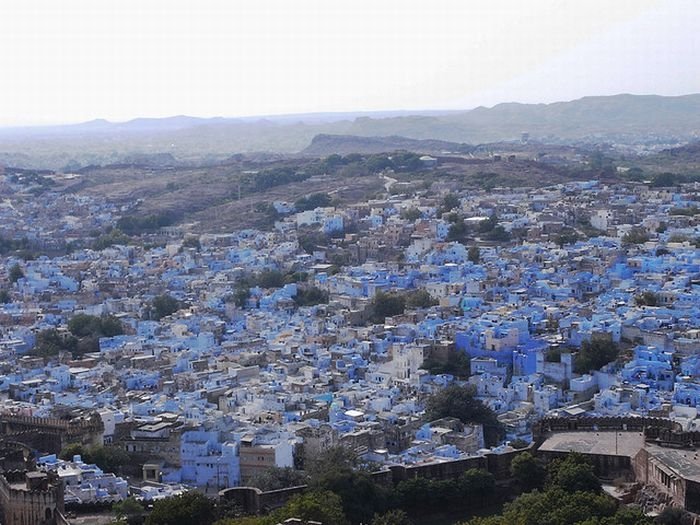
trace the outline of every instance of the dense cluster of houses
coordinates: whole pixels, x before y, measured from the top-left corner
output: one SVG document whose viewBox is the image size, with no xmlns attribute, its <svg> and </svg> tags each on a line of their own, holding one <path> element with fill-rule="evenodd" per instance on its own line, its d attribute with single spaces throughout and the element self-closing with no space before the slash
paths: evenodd
<svg viewBox="0 0 700 525">
<path fill-rule="evenodd" d="M 450 461 L 486 453 L 483 427 L 449 418 L 425 421 L 425 398 L 456 381 L 469 383 L 506 428 L 506 441 L 494 450 L 508 450 L 508 440 L 530 440 L 532 424 L 546 414 L 664 416 L 681 423 L 685 430 L 697 430 L 700 395 L 700 266 L 697 184 L 657 189 L 644 184 L 608 185 L 589 180 L 536 189 L 501 189 L 463 193 L 450 213 L 466 224 L 467 238 L 452 242 L 455 219 L 440 209 L 443 195 L 403 195 L 340 208 L 325 208 L 295 213 L 292 203 L 274 203 L 282 216 L 271 232 L 250 230 L 199 236 L 199 246 L 184 242 L 185 234 L 171 228 L 162 243 L 153 246 L 121 245 L 26 261 L 4 257 L 5 274 L 18 263 L 24 275 L 13 283 L 4 278 L 10 301 L 0 306 L 0 413 L 49 418 L 65 406 L 98 413 L 103 423 L 102 443 L 122 449 L 140 462 L 143 482 L 181 484 L 210 490 L 248 484 L 271 466 L 301 468 L 306 460 L 338 444 L 375 463 L 411 465 Z M 124 326 L 124 334 L 99 339 L 99 350 L 78 356 L 63 353 L 49 359 L 32 355 L 38 333 L 51 328 L 66 335 L 68 321 L 78 313 L 116 316 Z M 124 496 L 125 483 L 93 467 L 48 456 L 39 462 L 71 481 L 69 494 L 82 499 Z M 374 315 L 377 293 L 403 293 L 425 290 L 434 304 L 408 308 L 377 323 Z M 580 370 L 580 346 L 594 342 L 618 348 L 620 358 L 597 369 Z M 75 196 L 71 222 L 75 224 L 113 220 L 112 212 Z M 253 284 L 238 301 L 242 278 L 265 270 L 300 276 L 270 289 Z M 471 374 L 467 379 L 424 369 L 426 361 L 448 365 L 452 356 L 461 352 L 470 360 Z M 167 293 L 180 302 L 178 311 L 156 320 L 151 313 L 153 299 Z M 309 288 L 324 291 L 328 301 L 303 307 L 294 298 Z M 512 241 L 485 237 L 478 225 L 494 219 Z M 302 250 L 299 238 L 311 231 L 327 235 L 327 242 Z M 0 218 L 29 213 L 17 204 L 0 207 Z"/>
</svg>

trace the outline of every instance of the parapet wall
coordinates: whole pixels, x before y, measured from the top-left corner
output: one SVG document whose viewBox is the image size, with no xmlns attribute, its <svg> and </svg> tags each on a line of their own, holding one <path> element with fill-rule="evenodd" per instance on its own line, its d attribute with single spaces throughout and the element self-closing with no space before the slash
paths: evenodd
<svg viewBox="0 0 700 525">
<path fill-rule="evenodd" d="M 254 487 L 236 487 L 225 489 L 219 492 L 220 499 L 233 502 L 240 506 L 246 514 L 259 514 L 263 512 L 267 512 L 283 506 L 292 496 L 302 493 L 307 490 L 307 484 L 293 487 L 271 491 L 263 491 Z"/>
<path fill-rule="evenodd" d="M 576 417 L 572 418 L 558 417 L 543 418 L 533 426 L 534 443 L 528 448 L 499 453 L 491 453 L 452 461 L 434 462 L 417 465 L 394 465 L 385 470 L 373 473 L 372 478 L 376 483 L 393 486 L 405 480 L 420 478 L 439 480 L 454 479 L 469 469 L 479 469 L 488 471 L 498 480 L 510 479 L 510 465 L 513 459 L 524 452 L 533 452 L 549 433 L 573 431 L 615 431 L 644 432 L 646 439 L 684 447 L 688 443 L 700 443 L 700 432 L 682 432 L 680 425 L 668 419 L 653 417 L 627 417 Z M 247 514 L 258 514 L 283 506 L 292 496 L 304 492 L 307 488 L 306 484 L 295 487 L 265 492 L 253 487 L 237 487 L 221 490 L 218 496 L 224 500 L 233 501 L 242 507 Z M 595 462 L 599 475 L 635 470 L 637 479 L 646 479 L 640 473 L 641 458 L 619 458 L 603 457 L 600 466 Z"/>
<path fill-rule="evenodd" d="M 498 480 L 510 478 L 510 464 L 517 455 L 532 450 L 530 448 L 515 450 L 499 454 L 493 453 L 457 460 L 405 466 L 401 465 L 396 465 L 384 470 L 372 473 L 372 479 L 376 483 L 388 486 L 393 486 L 405 480 L 420 478 L 439 480 L 454 479 L 470 469 L 479 469 L 488 471 Z M 265 492 L 253 487 L 236 487 L 222 490 L 218 493 L 221 499 L 232 501 L 241 506 L 246 514 L 259 514 L 282 506 L 293 496 L 306 490 L 307 485 L 302 485 L 285 489 Z"/>
<path fill-rule="evenodd" d="M 545 417 L 533 425 L 533 440 L 539 444 L 550 432 L 581 431 L 635 431 L 642 432 L 651 428 L 666 429 L 673 432 L 681 432 L 681 425 L 665 418 L 624 416 L 619 417 Z"/>
<path fill-rule="evenodd" d="M 54 525 L 58 514 L 63 513 L 63 485 L 59 482 L 51 481 L 45 489 L 36 489 L 30 490 L 19 485 L 25 481 L 27 472 L 23 471 L 8 471 L 0 475 L 0 512 L 3 525 Z"/>
<path fill-rule="evenodd" d="M 10 415 L 0 415 L 0 423 L 5 433 L 9 433 L 14 430 L 35 429 L 55 430 L 72 434 L 82 433 L 88 431 L 102 430 L 104 428 L 100 417 L 95 414 L 89 419 L 80 418 L 68 420 L 56 418 L 44 418 L 32 416 Z"/>
<path fill-rule="evenodd" d="M 58 454 L 63 447 L 63 437 L 59 431 L 46 431 L 38 430 L 26 430 L 15 432 L 9 435 L 12 441 L 19 443 L 31 449 L 48 453 L 53 453 Z M 90 434 L 84 434 L 80 436 L 86 436 Z"/>
<path fill-rule="evenodd" d="M 683 431 L 659 427 L 649 427 L 644 430 L 646 440 L 655 442 L 662 445 L 667 446 L 681 448 L 689 448 L 697 446 L 700 442 L 700 432 L 696 431 Z"/>
<path fill-rule="evenodd" d="M 104 427 L 103 423 L 98 414 L 94 413 L 89 419 L 81 418 L 67 420 L 56 418 L 43 418 L 31 416 L 6 415 L 0 415 L 0 435 L 11 437 L 15 441 L 20 442 L 42 452 L 58 453 L 65 444 L 71 442 L 92 443 L 102 434 Z"/>
</svg>

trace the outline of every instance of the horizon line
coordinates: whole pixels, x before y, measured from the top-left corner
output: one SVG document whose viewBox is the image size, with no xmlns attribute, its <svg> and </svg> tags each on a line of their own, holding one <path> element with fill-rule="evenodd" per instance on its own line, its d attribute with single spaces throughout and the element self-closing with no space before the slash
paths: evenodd
<svg viewBox="0 0 700 525">
<path fill-rule="evenodd" d="M 136 116 L 122 120 L 120 119 L 111 120 L 107 118 L 97 117 L 88 120 L 68 121 L 51 123 L 17 124 L 0 124 L 0 131 L 21 130 L 78 126 L 94 123 L 102 123 L 110 125 L 128 124 L 139 120 L 148 121 L 164 120 L 181 118 L 206 121 L 221 120 L 250 120 L 289 119 L 300 117 L 344 116 L 353 117 L 387 114 L 385 118 L 391 118 L 395 116 L 432 115 L 455 113 L 466 113 L 479 109 L 492 109 L 502 105 L 520 105 L 543 106 L 574 102 L 590 98 L 610 98 L 627 96 L 636 97 L 679 98 L 700 95 L 700 91 L 675 95 L 661 95 L 653 93 L 633 93 L 625 92 L 608 95 L 586 95 L 573 99 L 544 102 L 534 102 L 504 101 L 491 105 L 480 105 L 469 108 L 395 109 L 343 110 L 297 112 L 285 113 L 251 114 L 230 116 L 220 115 L 206 116 L 190 115 L 182 113 L 159 116 Z"/>
</svg>

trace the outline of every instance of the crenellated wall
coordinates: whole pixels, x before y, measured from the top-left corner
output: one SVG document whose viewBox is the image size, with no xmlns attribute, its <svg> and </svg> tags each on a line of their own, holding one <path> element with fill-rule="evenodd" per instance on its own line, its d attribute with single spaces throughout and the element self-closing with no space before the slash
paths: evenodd
<svg viewBox="0 0 700 525">
<path fill-rule="evenodd" d="M 681 431 L 681 425 L 668 419 L 651 417 L 620 416 L 622 417 L 546 417 L 534 424 L 532 429 L 534 441 L 539 444 L 545 438 L 548 433 L 568 431 L 610 431 L 614 430 L 625 431 L 645 431 L 650 428 L 667 429 L 673 431 Z"/>
<path fill-rule="evenodd" d="M 697 446 L 700 442 L 700 432 L 696 431 L 683 431 L 675 429 L 671 429 L 658 427 L 649 427 L 644 430 L 646 440 L 666 446 L 681 448 L 685 448 Z"/>
<path fill-rule="evenodd" d="M 14 415 L 4 414 L 0 416 L 0 427 L 5 434 L 12 433 L 18 431 L 34 429 L 58 430 L 72 434 L 77 434 L 99 430 L 103 430 L 104 427 L 101 419 L 98 414 L 93 414 L 89 419 L 81 418 L 68 420 L 56 418 L 44 418 L 32 416 Z"/>
<path fill-rule="evenodd" d="M 39 488 L 30 488 L 27 479 L 27 471 L 8 471 L 0 475 L 0 509 L 1 521 L 3 525 L 56 525 L 58 516 L 63 514 L 63 500 L 64 496 L 62 483 L 55 477 L 48 475 Z"/>
<path fill-rule="evenodd" d="M 58 453 L 65 444 L 75 442 L 86 444 L 101 444 L 101 438 L 104 428 L 102 420 L 98 414 L 94 413 L 90 418 L 78 418 L 70 420 L 55 418 L 43 418 L 30 416 L 10 415 L 0 415 L 0 435 L 10 437 L 15 441 L 23 443 L 34 449 L 50 453 Z"/>
</svg>

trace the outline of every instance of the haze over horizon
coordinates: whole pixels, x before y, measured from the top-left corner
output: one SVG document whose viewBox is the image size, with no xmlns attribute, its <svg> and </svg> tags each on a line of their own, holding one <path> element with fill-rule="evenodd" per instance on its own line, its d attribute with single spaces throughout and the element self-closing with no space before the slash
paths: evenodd
<svg viewBox="0 0 700 525">
<path fill-rule="evenodd" d="M 343 112 L 466 110 L 505 102 L 546 103 L 622 93 L 674 96 L 700 92 L 699 5 L 691 0 L 566 1 L 538 0 L 526 3 L 508 0 L 492 5 L 440 0 L 427 9 L 423 3 L 392 0 L 380 3 L 362 0 L 349 5 L 307 0 L 292 3 L 275 0 L 233 3 L 213 0 L 197 3 L 157 0 L 144 4 L 133 0 L 96 2 L 80 0 L 62 6 L 48 0 L 33 0 L 5 8 L 0 23 L 0 43 L 13 52 L 0 54 L 0 69 L 5 75 L 0 102 L 0 127 L 84 122 L 99 118 L 119 122 L 136 118 L 187 115 L 199 117 L 238 117 Z"/>
</svg>

